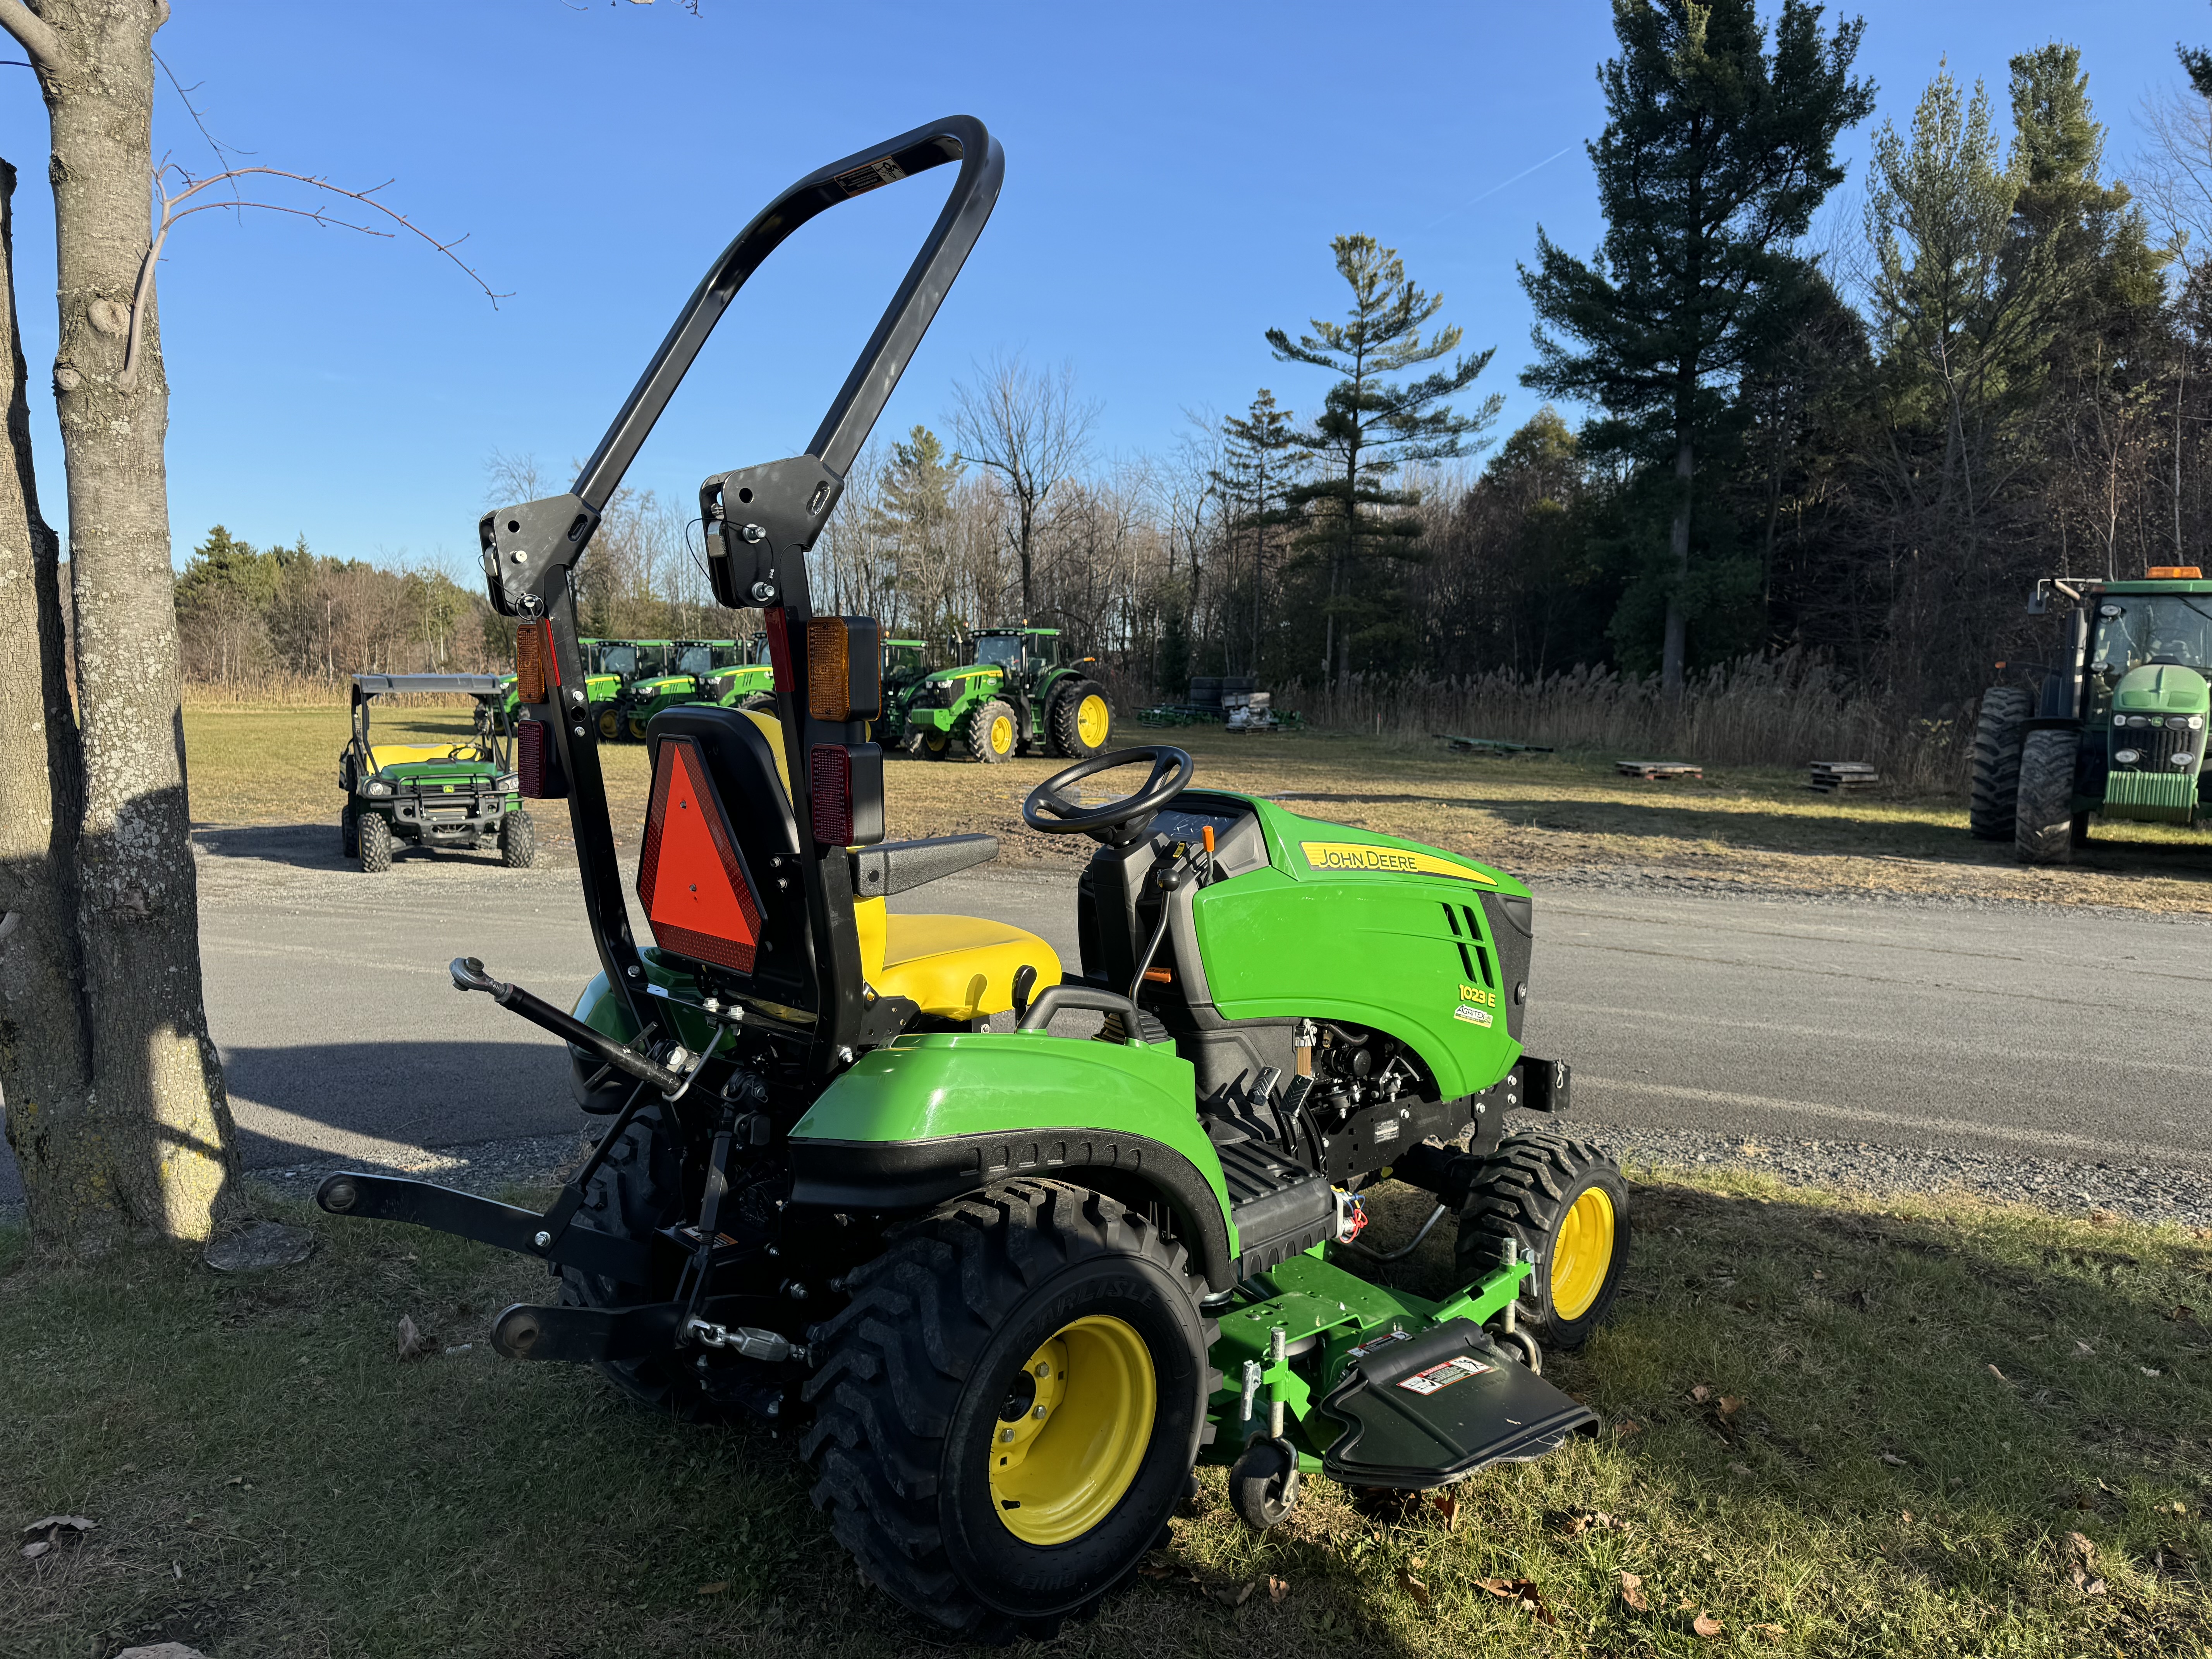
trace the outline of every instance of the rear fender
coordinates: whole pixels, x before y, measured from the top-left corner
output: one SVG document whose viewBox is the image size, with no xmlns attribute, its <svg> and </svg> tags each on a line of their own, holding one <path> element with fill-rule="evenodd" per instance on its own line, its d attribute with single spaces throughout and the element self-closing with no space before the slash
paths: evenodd
<svg viewBox="0 0 2212 1659">
<path fill-rule="evenodd" d="M 791 1132 L 794 1204 L 875 1213 L 927 1208 L 1008 1179 L 1036 1176 L 1085 1186 L 1135 1207 L 1163 1207 L 1213 1288 L 1229 1289 L 1237 1247 L 1218 1158 L 1198 1124 L 1192 1066 L 1167 1045 L 1133 1045 L 1023 1033 L 914 1034 L 869 1052 L 831 1084 Z"/>
</svg>

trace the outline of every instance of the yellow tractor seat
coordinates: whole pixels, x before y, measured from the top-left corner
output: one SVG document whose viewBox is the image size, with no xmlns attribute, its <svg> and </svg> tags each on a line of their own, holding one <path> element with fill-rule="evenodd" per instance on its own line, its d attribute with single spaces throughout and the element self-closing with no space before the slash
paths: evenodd
<svg viewBox="0 0 2212 1659">
<path fill-rule="evenodd" d="M 1037 935 L 1006 923 L 959 915 L 889 914 L 883 898 L 857 900 L 854 906 L 865 980 L 878 994 L 911 999 L 925 1015 L 962 1022 L 1012 1009 L 1013 976 L 1024 965 L 1034 968 L 1037 988 L 1060 984 L 1063 972 L 1054 950 Z"/>
<path fill-rule="evenodd" d="M 475 763 L 490 760 L 490 755 L 479 745 L 467 743 L 422 745 L 385 744 L 373 746 L 368 750 L 371 770 L 380 771 L 392 765 L 454 760 Z"/>
</svg>

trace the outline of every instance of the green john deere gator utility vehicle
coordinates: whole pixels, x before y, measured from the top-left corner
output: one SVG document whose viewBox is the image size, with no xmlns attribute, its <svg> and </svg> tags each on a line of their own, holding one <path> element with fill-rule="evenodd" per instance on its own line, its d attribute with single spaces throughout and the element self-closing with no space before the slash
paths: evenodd
<svg viewBox="0 0 2212 1659">
<path fill-rule="evenodd" d="M 496 846 L 508 868 L 528 868 L 535 860 L 533 823 L 523 805 L 514 763 L 512 727 L 507 711 L 513 676 L 356 674 L 351 694 L 351 734 L 339 757 L 339 781 L 347 798 L 341 812 L 341 850 L 368 873 L 389 870 L 396 843 L 479 848 Z M 475 698 L 471 732 L 467 738 L 423 744 L 379 743 L 371 733 L 371 706 L 380 697 L 409 694 L 459 695 Z"/>
<path fill-rule="evenodd" d="M 1970 830 L 1978 839 L 2013 841 L 2022 862 L 2064 864 L 2087 839 L 2090 818 L 2193 824 L 2212 817 L 2203 761 L 2212 705 L 2212 585 L 2192 566 L 2153 568 L 2141 580 L 2043 579 L 2030 595 L 2030 614 L 2045 614 L 2055 605 L 2069 613 L 2067 635 L 2051 664 L 2043 665 L 2037 690 L 2001 684 L 1984 692 L 1978 720 L 1970 799 Z"/>
<path fill-rule="evenodd" d="M 545 1260 L 558 1296 L 500 1315 L 492 1342 L 507 1357 L 589 1362 L 643 1405 L 690 1417 L 744 1415 L 792 1431 L 832 1528 L 872 1584 L 969 1639 L 1048 1635 L 1131 1578 L 1206 1462 L 1226 1466 L 1229 1496 L 1251 1525 L 1273 1525 L 1316 1474 L 1358 1487 L 1432 1488 L 1595 1431 L 1594 1413 L 1543 1381 L 1539 1342 L 1576 1345 L 1607 1315 L 1629 1247 L 1627 1197 L 1616 1166 L 1594 1146 L 1519 1116 L 1568 1105 L 1568 1068 L 1522 1051 L 1533 908 L 1522 884 L 1469 858 L 1299 816 L 1269 800 L 1197 787 L 1191 757 L 1164 745 L 1091 756 L 1036 787 L 1021 810 L 1031 829 L 1097 843 L 1070 896 L 1079 965 L 1030 932 L 984 918 L 890 910 L 888 901 L 994 856 L 991 836 L 884 842 L 879 629 L 866 618 L 814 614 L 806 561 L 866 435 L 990 212 L 1004 160 L 981 124 L 963 116 L 923 127 L 800 179 L 741 232 L 697 291 L 569 494 L 489 514 L 479 529 L 492 602 L 517 623 L 525 786 L 568 799 L 599 973 L 569 1014 L 464 958 L 452 975 L 570 1043 L 586 1109 L 605 1115 L 596 1147 L 543 1214 L 398 1176 L 343 1172 L 319 1189 L 324 1210 L 439 1228 Z M 651 775 L 634 927 L 582 688 L 568 572 L 650 428 L 748 273 L 812 216 L 950 161 L 959 171 L 946 206 L 805 453 L 708 477 L 701 496 L 717 598 L 763 605 L 776 676 L 775 714 L 690 705 L 650 722 Z M 1456 1212 L 1460 1289 L 1435 1300 L 1387 1286 L 1376 1267 L 1411 1252 L 1363 1236 L 1363 1190 L 1387 1171 L 1437 1195 L 1428 1227 Z M 1140 781 L 1103 802 L 1085 787 L 1130 768 Z"/>
<path fill-rule="evenodd" d="M 912 750 L 939 760 L 961 755 L 990 764 L 1019 753 L 1085 759 L 1103 751 L 1111 733 L 1112 713 L 1104 689 L 1084 672 L 1097 659 L 1066 655 L 1060 629 L 1025 627 L 981 629 L 968 637 L 963 665 L 927 674 L 901 708 L 901 735 Z"/>
</svg>

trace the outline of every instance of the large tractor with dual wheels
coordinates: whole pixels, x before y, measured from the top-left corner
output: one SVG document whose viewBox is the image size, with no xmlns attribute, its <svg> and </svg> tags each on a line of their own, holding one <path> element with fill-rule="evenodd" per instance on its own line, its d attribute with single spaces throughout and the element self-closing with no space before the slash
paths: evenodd
<svg viewBox="0 0 2212 1659">
<path fill-rule="evenodd" d="M 2190 566 L 2152 568 L 2142 580 L 2045 579 L 2038 582 L 2028 603 L 2031 615 L 2063 611 L 2068 625 L 2050 663 L 2034 665 L 2035 687 L 1996 684 L 1984 692 L 1978 717 L 1971 777 L 1969 830 L 1978 839 L 2012 842 L 2021 862 L 2064 864 L 2088 841 L 2092 820 L 2201 824 L 2212 816 L 2203 760 L 2212 713 L 2212 584 Z"/>
<path fill-rule="evenodd" d="M 1082 760 L 1103 752 L 1110 738 L 1113 716 L 1107 692 L 1089 673 L 1097 659 L 1069 654 L 1060 629 L 1024 626 L 981 629 L 968 636 L 963 663 L 923 676 L 895 705 L 896 726 L 907 751 L 933 759 L 967 758 L 990 764 L 1030 753 Z"/>
<path fill-rule="evenodd" d="M 331 1214 L 413 1223 L 502 1246 L 548 1263 L 558 1294 L 501 1314 L 491 1342 L 510 1358 L 590 1364 L 640 1404 L 690 1419 L 749 1419 L 789 1432 L 832 1530 L 872 1584 L 938 1627 L 973 1641 L 1048 1636 L 1130 1581 L 1208 1463 L 1251 1526 L 1279 1523 L 1316 1476 L 1360 1488 L 1431 1489 L 1595 1431 L 1595 1413 L 1543 1379 L 1543 1348 L 1578 1345 L 1607 1315 L 1629 1249 L 1629 1196 L 1610 1158 L 1554 1126 L 1571 1102 L 1570 1069 L 1523 1050 L 1534 916 L 1525 886 L 1478 859 L 1300 815 L 1270 799 L 1201 786 L 1190 755 L 1162 744 L 1080 758 L 1030 791 L 1021 817 L 1032 830 L 1094 843 L 1069 896 L 1076 961 L 1034 933 L 987 917 L 917 911 L 912 895 L 996 854 L 992 836 L 884 840 L 880 629 L 871 619 L 814 613 L 806 557 L 875 419 L 990 212 L 1004 161 L 980 122 L 953 117 L 842 160 L 798 182 L 749 224 L 703 282 L 570 493 L 487 514 L 480 532 L 491 601 L 516 623 L 527 787 L 568 800 L 599 974 L 567 1011 L 465 957 L 452 977 L 568 1042 L 596 1146 L 542 1212 L 368 1171 L 331 1176 L 317 1195 Z M 854 196 L 951 163 L 958 169 L 947 205 L 806 453 L 708 478 L 701 494 L 717 599 L 764 607 L 775 708 L 672 707 L 649 722 L 650 788 L 634 891 L 624 886 L 576 645 L 570 572 L 636 449 L 744 278 L 799 224 Z M 1385 1271 L 1448 1217 L 1457 1222 L 1455 1287 L 1436 1297 L 1393 1287 Z M 1366 1224 L 1368 1192 L 1391 1176 L 1434 1200 L 1420 1232 L 1386 1246 Z"/>
</svg>

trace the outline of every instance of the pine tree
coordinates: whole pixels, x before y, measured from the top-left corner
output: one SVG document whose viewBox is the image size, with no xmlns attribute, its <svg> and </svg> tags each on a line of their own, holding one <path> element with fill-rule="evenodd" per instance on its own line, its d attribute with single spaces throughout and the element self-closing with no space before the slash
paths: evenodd
<svg viewBox="0 0 2212 1659">
<path fill-rule="evenodd" d="M 1695 588 L 1690 579 L 1693 487 L 1700 462 L 1726 425 L 1729 386 L 1787 332 L 1806 292 L 1806 265 L 1791 252 L 1820 202 L 1844 174 L 1832 153 L 1837 135 L 1872 112 L 1873 86 L 1850 75 L 1864 25 L 1853 19 L 1823 38 L 1818 4 L 1784 0 L 1770 51 L 1753 0 L 1613 0 L 1614 25 L 1622 53 L 1600 67 L 1609 122 L 1590 150 L 1607 227 L 1601 257 L 1589 262 L 1568 255 L 1540 231 L 1537 267 L 1520 273 L 1538 317 L 1537 360 L 1522 382 L 1550 395 L 1597 402 L 1609 416 L 1586 434 L 1596 447 L 1673 463 L 1676 488 L 1668 550 L 1672 586 L 1663 606 L 1662 684 L 1680 690 Z M 1545 325 L 1583 345 L 1576 354 L 1544 331 Z"/>
<path fill-rule="evenodd" d="M 1249 556 L 1250 590 L 1248 614 L 1250 628 L 1247 672 L 1260 674 L 1265 633 L 1268 573 L 1288 529 L 1301 517 L 1289 504 L 1289 491 L 1297 480 L 1302 447 L 1291 412 L 1279 406 L 1271 390 L 1261 389 L 1243 416 L 1231 416 L 1223 420 L 1223 466 L 1210 476 L 1224 508 L 1224 529 L 1232 566 L 1227 580 L 1233 591 L 1240 554 Z M 1236 672 L 1235 629 L 1224 620 L 1224 638 L 1231 672 Z"/>
<path fill-rule="evenodd" d="M 1459 347 L 1464 332 L 1449 325 L 1425 339 L 1421 331 L 1444 304 L 1408 279 L 1398 254 L 1364 234 L 1338 236 L 1332 244 L 1337 268 L 1352 290 L 1352 303 L 1345 323 L 1311 319 L 1313 332 L 1293 343 L 1280 328 L 1266 331 L 1276 358 L 1325 368 L 1340 375 L 1303 446 L 1321 476 L 1291 490 L 1291 506 L 1306 510 L 1310 528 L 1299 540 L 1300 550 L 1325 562 L 1328 572 L 1323 668 L 1348 676 L 1352 643 L 1361 623 L 1370 634 L 1383 632 L 1394 608 L 1378 589 L 1384 577 L 1376 566 L 1411 559 L 1422 522 L 1407 513 L 1382 517 L 1370 509 L 1407 508 L 1419 501 L 1418 491 L 1385 489 L 1383 481 L 1404 462 L 1457 456 L 1493 422 L 1504 399 L 1493 393 L 1472 415 L 1455 412 L 1445 400 L 1470 385 L 1490 362 L 1494 346 L 1414 381 L 1393 383 L 1387 378 L 1444 356 Z"/>
<path fill-rule="evenodd" d="M 870 515 L 869 532 L 886 538 L 895 550 L 897 589 L 902 600 L 912 605 L 915 623 L 929 635 L 951 627 L 952 612 L 951 529 L 953 515 L 951 492 L 963 469 L 958 459 L 948 457 L 941 441 L 924 425 L 915 424 L 905 441 L 895 442 L 891 464 L 883 471 L 880 503 Z"/>
</svg>

